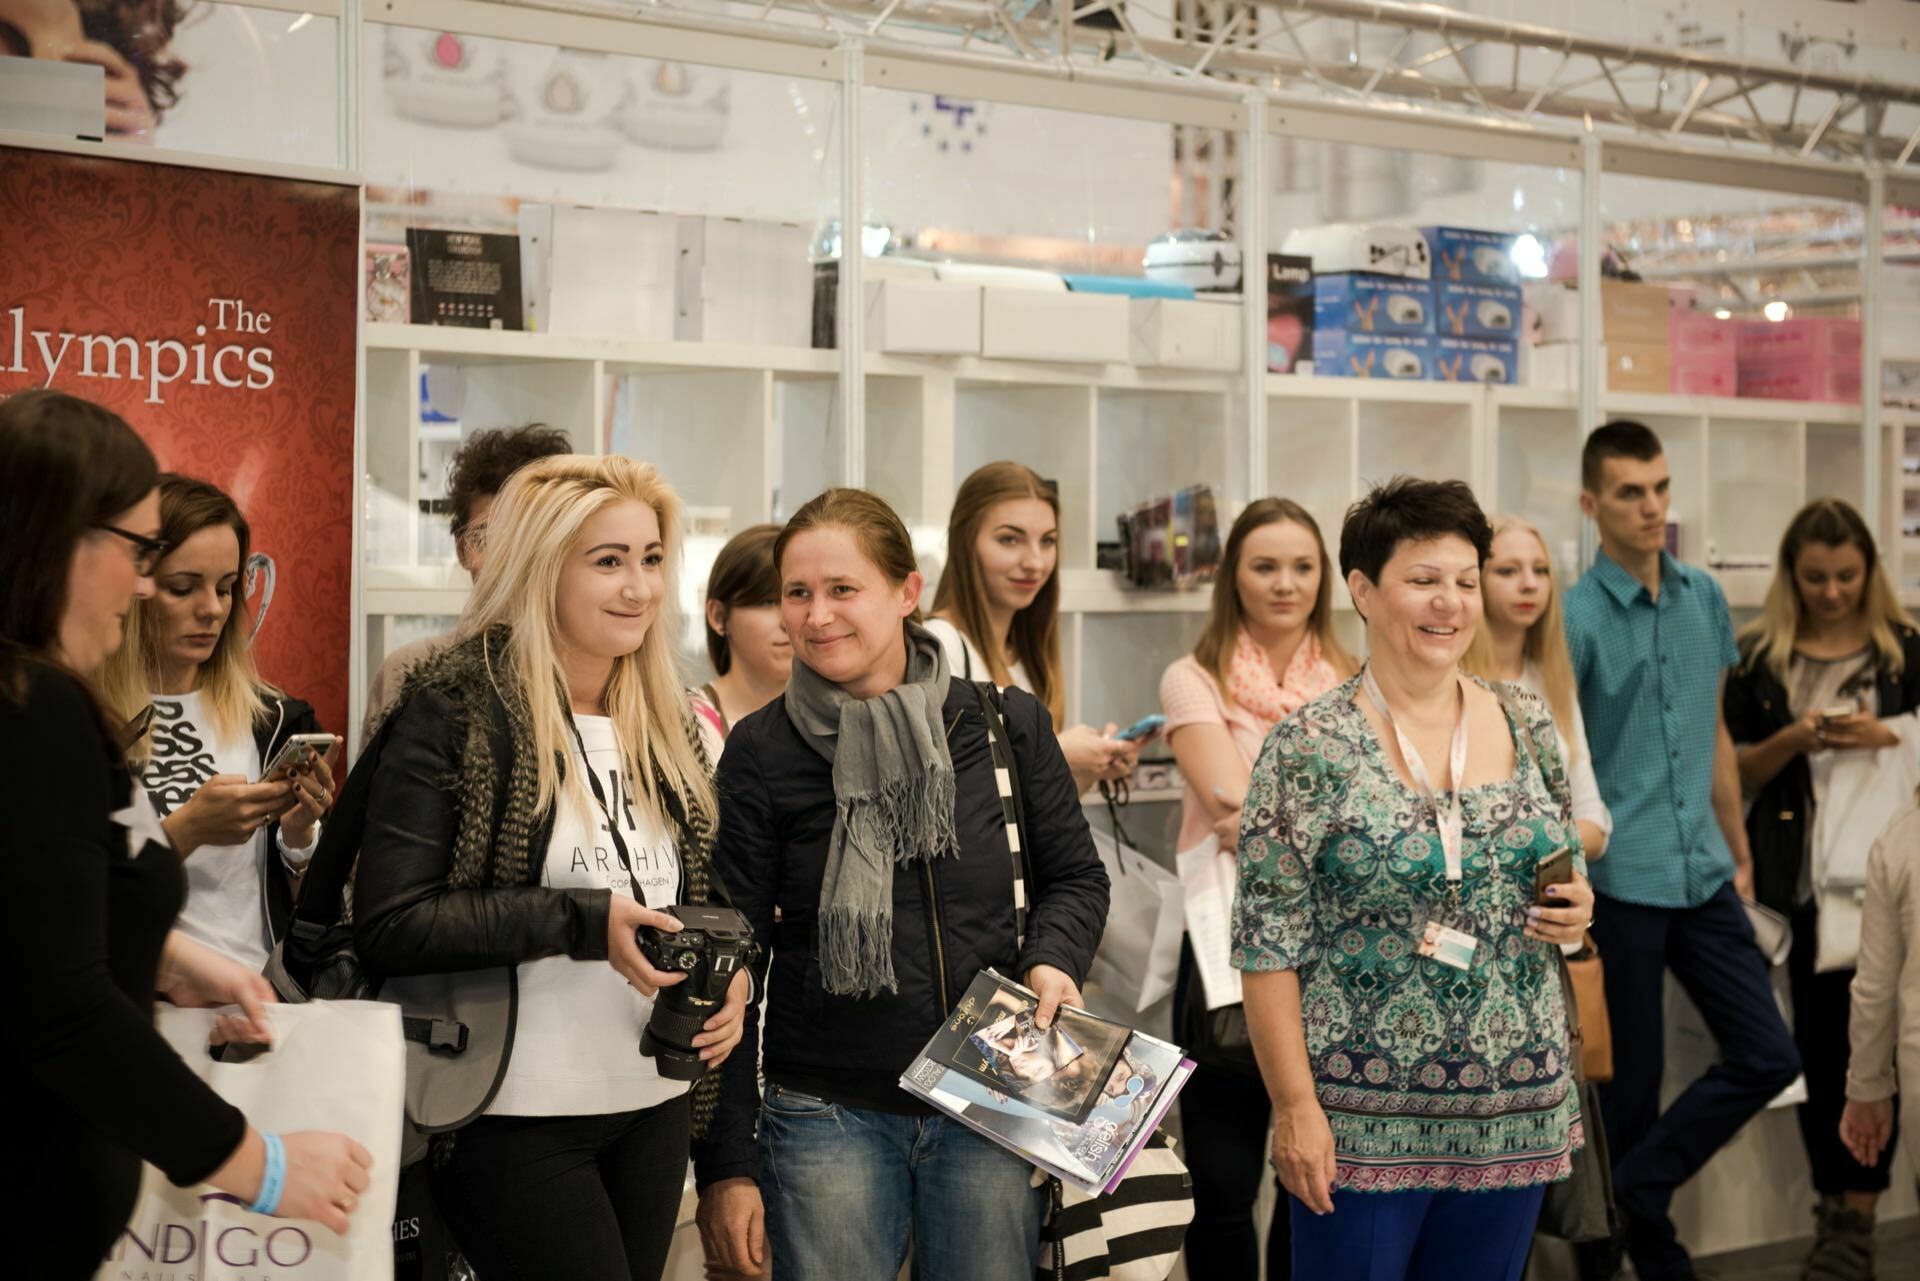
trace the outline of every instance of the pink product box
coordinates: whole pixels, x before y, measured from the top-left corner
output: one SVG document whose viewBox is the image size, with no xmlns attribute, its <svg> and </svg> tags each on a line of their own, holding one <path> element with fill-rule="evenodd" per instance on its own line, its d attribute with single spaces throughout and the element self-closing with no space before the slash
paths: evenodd
<svg viewBox="0 0 1920 1281">
<path fill-rule="evenodd" d="M 1670 355 L 1670 390 L 1676 394 L 1727 397 L 1739 395 L 1738 369 L 1730 344 L 1724 352 L 1673 349 Z"/>
<path fill-rule="evenodd" d="M 1858 360 L 1861 343 L 1859 321 L 1838 317 L 1804 317 L 1779 321 L 1748 321 L 1739 323 L 1737 337 L 1738 360 L 1743 365 L 1786 359 L 1827 358 L 1840 362 L 1847 359 Z"/>
<path fill-rule="evenodd" d="M 1730 363 L 1736 352 L 1736 325 L 1733 321 L 1716 319 L 1712 314 L 1677 306 L 1669 314 L 1669 346 L 1677 362 L 1683 354 L 1724 355 Z"/>
<path fill-rule="evenodd" d="M 1825 402 L 1859 403 L 1861 387 L 1861 371 L 1857 354 L 1851 358 L 1805 357 L 1767 361 L 1757 365 L 1742 361 L 1739 367 L 1738 395 L 1742 397 Z"/>
</svg>

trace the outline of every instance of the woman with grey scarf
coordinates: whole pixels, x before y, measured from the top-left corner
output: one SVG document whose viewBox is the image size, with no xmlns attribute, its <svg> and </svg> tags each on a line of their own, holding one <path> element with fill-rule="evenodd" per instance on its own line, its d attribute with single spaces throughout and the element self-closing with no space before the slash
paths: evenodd
<svg viewBox="0 0 1920 1281">
<path fill-rule="evenodd" d="M 718 1114 L 694 1156 L 708 1256 L 752 1273 L 770 1256 L 774 1280 L 893 1281 L 912 1243 L 919 1281 L 1030 1281 L 1035 1266 L 1043 1205 L 1028 1163 L 908 1096 L 897 1079 L 982 969 L 993 968 L 1035 989 L 1043 1028 L 1061 1004 L 1076 1004 L 1107 915 L 1108 886 L 1046 710 L 1021 690 L 995 691 L 1014 756 L 1013 787 L 1023 811 L 1024 852 L 1013 848 L 979 692 L 949 672 L 940 643 L 917 623 L 922 584 L 905 526 L 884 502 L 863 490 L 832 489 L 803 506 L 775 543 L 784 621 L 794 646 L 793 677 L 784 696 L 736 725 L 715 779 L 721 806 L 714 867 L 772 955 L 764 1037 L 764 1101 L 755 1078 L 755 1018 L 725 1071 Z"/>
</svg>

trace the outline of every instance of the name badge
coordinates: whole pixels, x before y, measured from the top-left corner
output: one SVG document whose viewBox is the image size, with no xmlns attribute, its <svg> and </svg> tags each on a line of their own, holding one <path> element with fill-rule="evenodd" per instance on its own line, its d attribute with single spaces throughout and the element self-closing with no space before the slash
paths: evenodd
<svg viewBox="0 0 1920 1281">
<path fill-rule="evenodd" d="M 1425 927 L 1423 939 L 1417 950 L 1420 955 L 1462 971 L 1469 970 L 1478 945 L 1476 937 L 1435 920 L 1430 920 Z"/>
</svg>

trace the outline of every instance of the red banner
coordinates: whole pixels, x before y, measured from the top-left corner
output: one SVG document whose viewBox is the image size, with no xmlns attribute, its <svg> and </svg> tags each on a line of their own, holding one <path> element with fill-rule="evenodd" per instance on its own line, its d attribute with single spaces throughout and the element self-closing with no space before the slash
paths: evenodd
<svg viewBox="0 0 1920 1281">
<path fill-rule="evenodd" d="M 265 679 L 314 705 L 328 730 L 346 732 L 349 651 L 359 194 L 357 188 L 0 146 L 0 395 L 49 385 L 107 405 L 126 418 L 150 443 L 164 468 L 211 480 L 232 494 L 252 525 L 254 549 L 272 562 L 255 577 L 250 609 L 260 619 L 255 651 Z"/>
</svg>

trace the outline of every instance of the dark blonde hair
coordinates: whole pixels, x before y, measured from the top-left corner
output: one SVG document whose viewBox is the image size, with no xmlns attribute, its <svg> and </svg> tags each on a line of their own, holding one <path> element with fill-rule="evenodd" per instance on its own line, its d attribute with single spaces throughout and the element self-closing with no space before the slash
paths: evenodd
<svg viewBox="0 0 1920 1281">
<path fill-rule="evenodd" d="M 707 601 L 721 603 L 725 608 L 777 606 L 780 595 L 779 575 L 773 551 L 781 527 L 771 524 L 759 524 L 742 531 L 727 542 L 712 564 L 707 587 Z M 716 631 L 709 622 L 705 626 L 706 646 L 716 675 L 725 676 L 731 668 L 730 646 L 726 636 Z"/>
<path fill-rule="evenodd" d="M 1317 522 L 1307 510 L 1294 501 L 1277 496 L 1255 500 L 1242 511 L 1231 528 L 1214 581 L 1207 625 L 1193 652 L 1196 663 L 1213 676 L 1223 695 L 1230 702 L 1228 672 L 1244 617 L 1238 594 L 1237 573 L 1247 537 L 1260 528 L 1283 522 L 1296 523 L 1313 534 L 1320 556 L 1320 580 L 1308 626 L 1326 659 L 1344 679 L 1358 668 L 1334 633 L 1332 607 L 1333 566 Z"/>
<path fill-rule="evenodd" d="M 243 738 L 279 691 L 262 680 L 253 658 L 251 617 L 246 607 L 246 568 L 251 548 L 250 524 L 229 494 L 207 481 L 168 472 L 159 477 L 161 537 L 176 549 L 202 530 L 225 527 L 233 530 L 238 548 L 231 606 L 210 656 L 200 664 L 197 689 L 203 694 L 209 717 L 220 734 L 231 739 Z M 161 665 L 160 613 L 151 601 L 136 600 L 128 615 L 124 644 L 109 660 L 101 675 L 102 693 L 115 715 L 127 722 L 146 708 Z M 151 745 L 145 737 L 128 748 L 130 758 L 144 762 Z M 165 559 L 155 566 L 155 579 L 167 576 Z"/>
<path fill-rule="evenodd" d="M 1862 516 L 1846 501 L 1828 496 L 1806 504 L 1791 520 L 1783 536 L 1773 578 L 1760 616 L 1742 629 L 1743 669 L 1751 671 L 1765 667 L 1783 686 L 1787 684 L 1790 662 L 1803 610 L 1796 578 L 1797 563 L 1807 543 L 1818 543 L 1836 548 L 1851 544 L 1860 550 L 1866 567 L 1860 608 L 1866 619 L 1878 669 L 1896 677 L 1904 671 L 1904 653 L 1898 631 L 1913 628 L 1913 622 L 1899 602 L 1879 558 L 1875 542 Z"/>
<path fill-rule="evenodd" d="M 1061 670 L 1058 618 L 1060 586 L 1057 563 L 1031 604 L 1014 614 L 1006 645 L 990 634 L 987 595 L 976 548 L 978 535 L 991 508 L 1002 502 L 1030 499 L 1046 502 L 1059 522 L 1060 508 L 1057 493 L 1029 468 L 1017 462 L 999 461 L 982 466 L 967 477 L 956 494 L 948 525 L 947 561 L 934 598 L 934 614 L 946 616 L 985 658 L 991 679 L 1003 688 L 1012 681 L 1004 650 L 1010 650 L 1032 680 L 1034 697 L 1047 707 L 1057 725 L 1064 720 L 1064 682 Z"/>
</svg>

